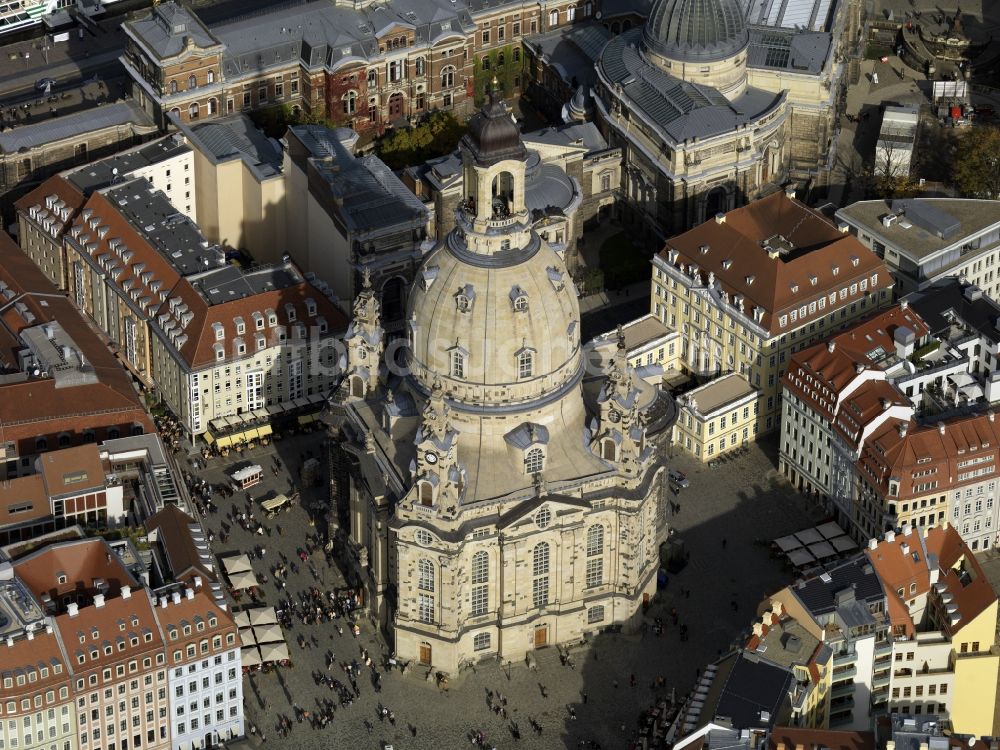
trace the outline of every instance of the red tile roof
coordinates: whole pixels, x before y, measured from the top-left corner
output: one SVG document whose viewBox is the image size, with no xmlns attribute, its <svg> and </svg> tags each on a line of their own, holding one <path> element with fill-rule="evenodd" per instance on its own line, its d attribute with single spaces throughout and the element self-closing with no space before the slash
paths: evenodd
<svg viewBox="0 0 1000 750">
<path fill-rule="evenodd" d="M 833 730 L 778 726 L 770 731 L 768 738 L 768 750 L 796 750 L 800 745 L 806 750 L 876 750 L 875 732 L 867 731 Z"/>
<path fill-rule="evenodd" d="M 35 317 L 30 323 L 15 311 L 3 310 L 0 323 L 14 336 L 26 327 L 56 320 L 76 344 L 97 376 L 99 382 L 66 388 L 56 388 L 54 378 L 35 379 L 0 386 L 0 440 L 30 443 L 33 449 L 35 437 L 54 436 L 62 431 L 78 434 L 85 429 L 114 426 L 127 428 L 133 423 L 141 425 L 145 431 L 153 431 L 153 426 L 126 372 L 76 308 L 53 285 L 5 233 L 0 232 L 0 279 L 16 293 L 13 301 L 23 302 Z"/>
<path fill-rule="evenodd" d="M 0 647 L 0 677 L 15 677 L 18 673 L 26 676 L 25 684 L 18 686 L 16 678 L 10 688 L 0 688 L 0 702 L 39 694 L 69 682 L 70 676 L 56 635 L 43 630 L 33 634 L 33 638 L 19 638 L 13 641 L 13 645 Z M 28 676 L 31 671 L 35 671 L 35 680 Z"/>
<path fill-rule="evenodd" d="M 51 515 L 51 508 L 43 479 L 40 475 L 35 474 L 8 480 L 0 482 L 0 527 L 5 527 L 9 525 L 16 525 L 45 518 Z M 11 510 L 29 505 L 29 509 L 16 512 Z"/>
<path fill-rule="evenodd" d="M 94 580 L 101 579 L 107 584 L 106 593 L 110 596 L 115 594 L 124 586 L 137 587 L 136 581 L 102 538 L 76 540 L 50 545 L 14 562 L 14 571 L 37 597 L 46 592 L 56 601 L 64 595 L 86 592 L 92 596 L 97 590 Z M 59 575 L 64 576 L 65 582 L 60 584 Z"/>
<path fill-rule="evenodd" d="M 889 604 L 889 613 L 894 625 L 903 625 L 908 633 L 915 631 L 919 623 L 914 624 L 906 601 L 928 594 L 932 590 L 931 571 L 936 569 L 939 583 L 944 585 L 961 617 L 957 624 L 941 623 L 943 629 L 952 636 L 976 618 L 997 599 L 996 594 L 977 561 L 953 526 L 945 525 L 913 529 L 909 534 L 896 533 L 893 538 L 880 540 L 875 549 L 868 549 L 866 553 L 884 586 Z M 962 570 L 968 573 L 963 581 Z"/>
<path fill-rule="evenodd" d="M 841 232 L 822 215 L 780 191 L 725 214 L 723 223 L 711 220 L 668 240 L 660 255 L 665 262 L 697 269 L 703 282 L 716 281 L 724 293 L 745 297 L 744 313 L 752 316 L 755 305 L 763 310 L 762 325 L 775 336 L 817 319 L 878 289 L 890 289 L 894 283 L 885 264 L 851 234 Z M 779 234 L 795 248 L 785 257 L 771 258 L 764 246 Z M 780 327 L 780 317 L 794 310 L 798 320 L 784 327 Z M 806 305 L 805 315 L 799 315 L 797 309 Z M 845 286 L 849 292 L 842 298 L 839 293 Z M 849 291 L 852 284 L 858 285 L 853 295 Z M 678 252 L 672 261 L 671 250 Z M 811 313 L 808 305 L 816 303 Z"/>
<path fill-rule="evenodd" d="M 14 203 L 15 207 L 18 212 L 28 213 L 31 207 L 38 206 L 48 211 L 47 204 L 48 198 L 52 196 L 63 202 L 70 212 L 69 218 L 64 222 L 60 219 L 57 223 L 60 227 L 60 233 L 68 227 L 84 204 L 86 199 L 82 192 L 62 176 L 57 174 L 50 177 L 33 190 L 23 196 Z"/>
<path fill-rule="evenodd" d="M 934 425 L 920 425 L 915 422 L 906 422 L 906 430 L 900 430 L 900 420 L 891 420 L 874 431 L 862 450 L 859 463 L 869 482 L 883 494 L 887 494 L 889 479 L 899 480 L 899 487 L 894 499 L 900 502 L 932 491 L 918 488 L 934 482 L 933 491 L 940 492 L 981 480 L 983 475 L 973 474 L 972 464 L 959 465 L 978 458 L 974 470 L 997 465 L 1000 445 L 1000 425 L 992 413 L 959 417 Z"/>
<path fill-rule="evenodd" d="M 165 552 L 174 579 L 179 580 L 188 576 L 201 575 L 206 584 L 215 579 L 215 574 L 204 567 L 192 536 L 190 525 L 196 522 L 192 518 L 175 505 L 170 504 L 146 520 L 145 525 L 148 532 L 156 532 L 158 540 Z"/>
<path fill-rule="evenodd" d="M 832 422 L 845 389 L 857 387 L 860 371 L 880 369 L 896 358 L 885 356 L 895 353 L 894 335 L 901 325 L 913 331 L 918 341 L 929 333 L 928 326 L 913 309 L 896 306 L 873 316 L 847 330 L 832 336 L 826 341 L 793 354 L 782 382 L 786 388 Z"/>
</svg>

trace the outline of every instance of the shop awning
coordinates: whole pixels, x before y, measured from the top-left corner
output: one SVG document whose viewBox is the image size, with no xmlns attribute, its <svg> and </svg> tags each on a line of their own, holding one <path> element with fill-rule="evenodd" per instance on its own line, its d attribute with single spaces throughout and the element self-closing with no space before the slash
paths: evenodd
<svg viewBox="0 0 1000 750">
<path fill-rule="evenodd" d="M 307 401 L 311 404 L 316 404 L 324 402 L 326 398 L 323 394 L 312 394 L 307 397 Z"/>
<path fill-rule="evenodd" d="M 787 555 L 792 564 L 797 567 L 803 567 L 815 562 L 815 558 L 804 548 L 793 550 Z"/>
<path fill-rule="evenodd" d="M 222 565 L 225 571 L 229 574 L 251 571 L 252 567 L 249 558 L 246 554 L 234 556 L 221 559 Z"/>
<path fill-rule="evenodd" d="M 269 417 L 267 410 L 264 408 L 252 410 L 251 415 L 254 419 L 261 420 L 265 420 Z"/>
<path fill-rule="evenodd" d="M 210 445 L 215 442 L 215 438 L 210 431 L 206 431 L 203 435 L 204 440 Z"/>
<path fill-rule="evenodd" d="M 241 654 L 242 666 L 245 667 L 251 667 L 259 665 L 262 663 L 260 653 L 257 647 L 242 648 Z"/>
<path fill-rule="evenodd" d="M 250 627 L 250 619 L 249 614 L 245 611 L 241 611 L 234 614 L 234 621 L 238 628 L 242 629 L 245 628 Z"/>
<path fill-rule="evenodd" d="M 263 607 L 249 610 L 248 610 L 251 623 L 255 628 L 267 624 L 277 623 L 277 617 L 273 607 Z"/>
<path fill-rule="evenodd" d="M 245 572 L 229 573 L 230 586 L 235 590 L 244 590 L 258 585 L 258 581 L 253 573 L 249 571 L 243 571 Z"/>
<path fill-rule="evenodd" d="M 276 623 L 270 623 L 253 628 L 253 635 L 257 642 L 262 644 L 264 643 L 281 642 L 285 640 L 280 626 Z"/>
<path fill-rule="evenodd" d="M 298 416 L 298 423 L 301 425 L 305 425 L 316 421 L 316 414 L 306 414 Z"/>
<path fill-rule="evenodd" d="M 254 646 L 257 642 L 253 629 L 248 627 L 240 627 L 239 632 L 242 647 Z"/>
<path fill-rule="evenodd" d="M 290 656 L 286 645 L 283 641 L 276 643 L 261 644 L 260 648 L 261 658 L 263 662 L 271 662 L 276 661 L 289 660 Z"/>
<path fill-rule="evenodd" d="M 258 434 L 260 438 L 266 437 L 272 434 L 273 430 L 271 424 L 263 424 L 258 429 Z"/>
</svg>

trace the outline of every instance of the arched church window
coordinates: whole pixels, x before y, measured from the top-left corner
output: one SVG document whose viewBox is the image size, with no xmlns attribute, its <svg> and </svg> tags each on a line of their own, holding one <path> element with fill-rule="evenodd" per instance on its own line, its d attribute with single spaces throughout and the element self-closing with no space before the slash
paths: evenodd
<svg viewBox="0 0 1000 750">
<path fill-rule="evenodd" d="M 544 464 L 544 454 L 541 448 L 535 447 L 527 451 L 524 459 L 525 473 L 531 475 L 542 471 Z"/>
<path fill-rule="evenodd" d="M 488 553 L 480 550 L 473 555 L 471 567 L 471 575 L 472 583 L 470 616 L 480 616 L 487 613 L 489 604 L 489 560 Z"/>
<path fill-rule="evenodd" d="M 529 350 L 524 350 L 517 355 L 517 359 L 518 377 L 523 379 L 532 377 L 533 371 L 533 352 Z"/>
</svg>

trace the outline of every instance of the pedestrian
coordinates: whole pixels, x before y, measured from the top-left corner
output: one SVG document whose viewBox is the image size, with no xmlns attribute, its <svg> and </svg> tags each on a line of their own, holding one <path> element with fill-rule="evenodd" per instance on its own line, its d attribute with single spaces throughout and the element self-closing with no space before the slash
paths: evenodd
<svg viewBox="0 0 1000 750">
<path fill-rule="evenodd" d="M 582 700 L 585 705 L 587 704 L 588 700 L 588 695 L 585 691 L 582 694 Z"/>
<path fill-rule="evenodd" d="M 613 680 L 613 688 L 616 689 L 618 688 L 618 680 Z"/>
<path fill-rule="evenodd" d="M 725 549 L 727 546 L 727 540 L 724 536 L 721 541 L 722 548 Z"/>
<path fill-rule="evenodd" d="M 630 675 L 630 687 L 635 688 L 637 683 L 634 673 Z"/>
</svg>

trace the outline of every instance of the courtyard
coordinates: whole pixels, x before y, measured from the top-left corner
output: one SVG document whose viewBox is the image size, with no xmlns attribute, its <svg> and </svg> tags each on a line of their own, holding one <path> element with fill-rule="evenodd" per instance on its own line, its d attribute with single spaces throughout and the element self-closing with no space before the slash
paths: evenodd
<svg viewBox="0 0 1000 750">
<path fill-rule="evenodd" d="M 577 747 L 582 740 L 608 748 L 626 747 L 638 728 L 639 714 L 657 698 L 673 690 L 680 699 L 692 686 L 699 668 L 730 648 L 752 625 L 755 607 L 766 594 L 790 582 L 790 575 L 757 540 L 772 539 L 815 523 L 818 511 L 774 474 L 773 446 L 766 442 L 714 471 L 684 454 L 671 459 L 670 465 L 687 473 L 691 486 L 674 498 L 681 509 L 671 520 L 690 555 L 689 565 L 669 579 L 646 614 L 647 623 L 660 616 L 669 624 L 658 638 L 649 627 L 636 634 L 605 633 L 571 651 L 566 665 L 555 646 L 537 651 L 537 670 L 489 661 L 453 677 L 446 692 L 425 679 L 426 669 L 383 671 L 390 653 L 381 637 L 362 618 L 360 635 L 355 637 L 342 619 L 304 627 L 298 619 L 286 635 L 294 666 L 244 678 L 245 702 L 251 742 L 261 745 L 263 740 L 294 748 L 451 748 L 467 744 L 473 729 L 486 735 L 486 746 L 538 748 Z M 320 548 L 287 576 L 287 589 L 278 591 L 271 568 L 283 559 L 296 563 L 306 538 L 322 528 L 322 519 L 314 527 L 306 508 L 325 503 L 326 487 L 302 488 L 296 473 L 310 452 L 324 463 L 321 432 L 300 435 L 226 459 L 214 458 L 197 475 L 213 483 L 223 483 L 231 466 L 249 460 L 264 466 L 265 481 L 250 490 L 255 515 L 270 533 L 258 536 L 228 521 L 226 512 L 246 510 L 245 492 L 219 501 L 219 511 L 203 519 L 215 536 L 213 551 L 218 555 L 264 549 L 252 562 L 269 606 L 314 587 L 327 591 L 344 586 L 343 575 Z M 360 659 L 365 648 L 382 674 L 380 693 L 363 666 L 357 681 L 360 694 L 349 707 L 336 706 L 333 720 L 320 730 L 295 717 L 303 711 L 319 713 L 325 700 L 337 703 L 337 694 L 316 678 L 328 675 L 348 684 L 342 665 Z M 288 492 L 291 486 L 302 494 L 291 509 L 268 521 L 256 500 L 273 492 Z M 490 694 L 506 697 L 506 719 L 490 710 Z M 690 635 L 683 644 L 669 614 L 674 607 Z M 291 721 L 290 734 L 280 738 L 275 728 L 282 716 Z M 393 711 L 395 723 L 382 718 L 381 705 Z M 223 521 L 229 530 L 225 544 L 219 540 Z M 664 677 L 666 688 L 652 689 L 657 677 Z M 280 457 L 281 469 L 273 473 L 274 457 Z"/>
</svg>

